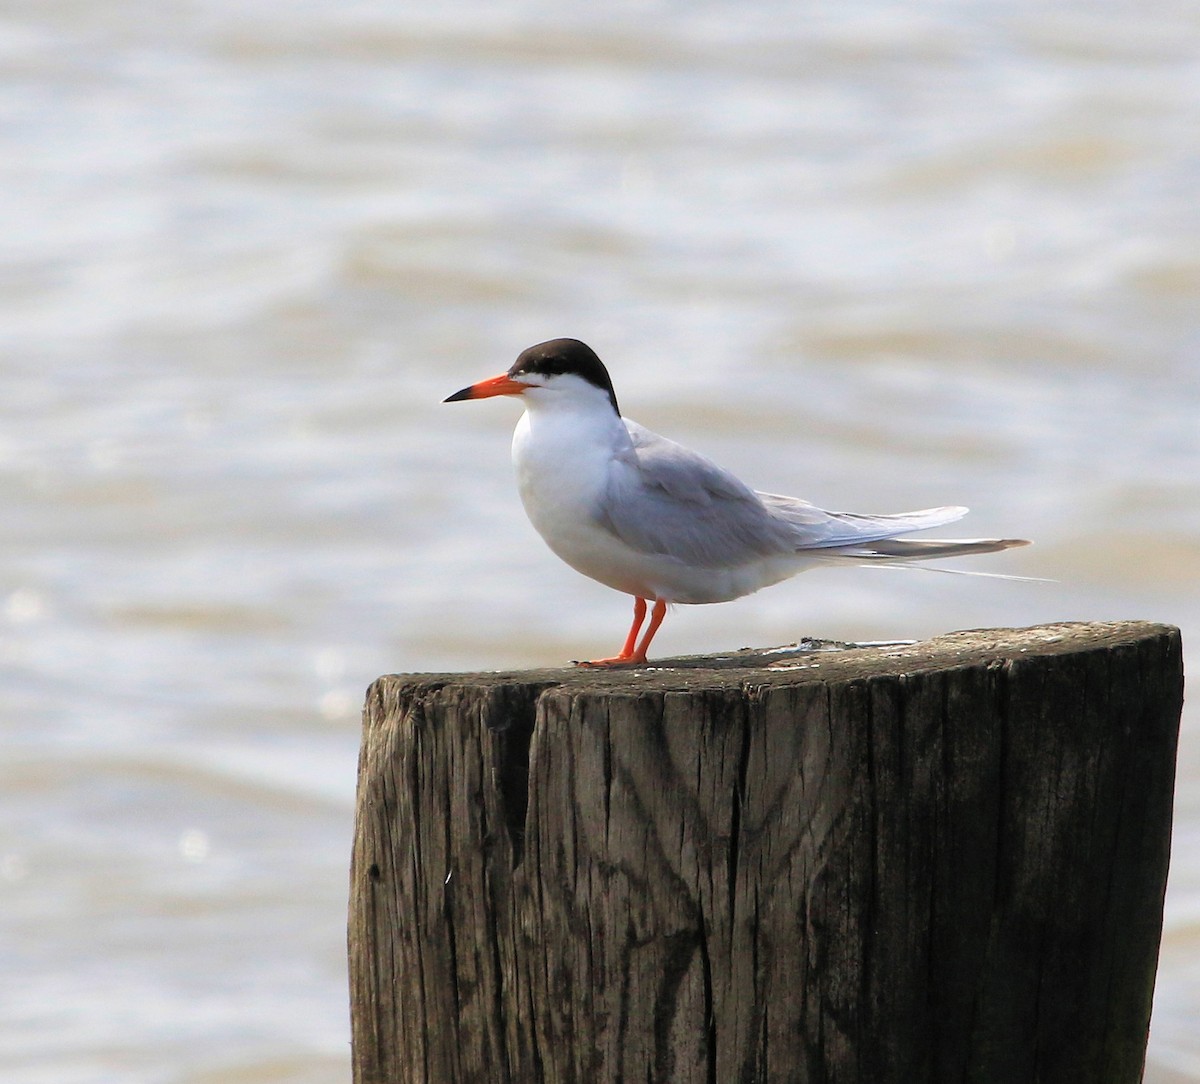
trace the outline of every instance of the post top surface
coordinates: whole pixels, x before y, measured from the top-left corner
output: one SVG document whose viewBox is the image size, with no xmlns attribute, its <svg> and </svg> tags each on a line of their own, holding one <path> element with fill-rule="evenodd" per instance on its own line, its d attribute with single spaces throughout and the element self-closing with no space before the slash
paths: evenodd
<svg viewBox="0 0 1200 1084">
<path fill-rule="evenodd" d="M 739 685 L 747 681 L 757 684 L 791 684 L 813 681 L 844 680 L 1018 660 L 1023 657 L 1059 655 L 1109 649 L 1165 637 L 1179 637 L 1177 627 L 1146 621 L 1108 621 L 1104 622 L 1061 622 L 1023 628 L 995 628 L 955 631 L 922 641 L 856 644 L 806 639 L 792 645 L 765 649 L 746 648 L 724 653 L 656 659 L 646 665 L 603 669 L 571 666 L 523 670 L 388 675 L 384 680 L 427 685 L 462 685 L 479 686 L 522 684 L 611 691 L 652 689 L 663 690 Z"/>
</svg>

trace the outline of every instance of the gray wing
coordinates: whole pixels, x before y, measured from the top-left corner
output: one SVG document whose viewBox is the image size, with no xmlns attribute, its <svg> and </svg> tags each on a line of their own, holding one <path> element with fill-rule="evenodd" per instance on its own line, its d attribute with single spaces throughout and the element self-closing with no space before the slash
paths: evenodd
<svg viewBox="0 0 1200 1084">
<path fill-rule="evenodd" d="M 705 457 L 625 419 L 632 447 L 619 455 L 597 512 L 597 521 L 632 548 L 647 553 L 668 556 L 701 567 L 729 567 L 809 549 L 833 549 L 877 540 L 957 520 L 967 509 L 950 507 L 889 516 L 875 516 L 828 512 L 800 499 L 756 492 Z"/>
<path fill-rule="evenodd" d="M 805 501 L 791 497 L 761 493 L 759 497 L 775 516 L 794 525 L 800 539 L 800 549 L 821 549 L 843 547 L 872 542 L 957 521 L 967 514 L 968 508 L 961 506 L 947 506 L 894 514 L 862 514 L 825 511 Z"/>
<path fill-rule="evenodd" d="M 728 472 L 702 456 L 625 419 L 633 447 L 620 453 L 610 474 L 608 487 L 597 510 L 597 521 L 632 548 L 644 553 L 668 556 L 701 567 L 731 567 L 792 550 L 789 526 L 772 516 L 757 494 Z"/>
</svg>

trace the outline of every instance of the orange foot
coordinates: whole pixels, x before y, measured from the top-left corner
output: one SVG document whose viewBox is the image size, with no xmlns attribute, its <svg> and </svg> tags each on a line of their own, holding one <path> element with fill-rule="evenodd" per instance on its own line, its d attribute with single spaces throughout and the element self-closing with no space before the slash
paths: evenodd
<svg viewBox="0 0 1200 1084">
<path fill-rule="evenodd" d="M 591 668 L 611 668 L 629 666 L 644 665 L 647 661 L 645 655 L 631 655 L 627 656 L 619 655 L 612 657 L 594 660 L 575 660 L 574 665 L 578 667 Z"/>
<path fill-rule="evenodd" d="M 633 622 L 624 645 L 620 653 L 613 657 L 587 661 L 576 661 L 575 666 L 604 668 L 643 665 L 647 663 L 647 649 L 665 616 L 667 605 L 664 599 L 657 599 L 654 604 L 650 622 L 639 644 L 638 634 L 646 615 L 646 600 L 640 597 L 635 598 Z"/>
</svg>

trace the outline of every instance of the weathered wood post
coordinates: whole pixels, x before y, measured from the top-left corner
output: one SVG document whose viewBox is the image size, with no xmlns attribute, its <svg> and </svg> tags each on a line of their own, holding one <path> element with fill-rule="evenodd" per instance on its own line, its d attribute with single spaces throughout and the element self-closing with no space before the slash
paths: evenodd
<svg viewBox="0 0 1200 1084">
<path fill-rule="evenodd" d="M 1167 626 L 1126 622 L 964 632 L 909 646 L 802 652 L 744 652 L 729 658 L 675 660 L 644 670 L 396 676 L 379 679 L 368 692 L 361 759 L 349 931 L 355 1081 L 361 1084 L 469 1082 L 895 1084 L 1133 1084 L 1141 1077 L 1162 918 L 1183 673 L 1179 631 Z"/>
</svg>

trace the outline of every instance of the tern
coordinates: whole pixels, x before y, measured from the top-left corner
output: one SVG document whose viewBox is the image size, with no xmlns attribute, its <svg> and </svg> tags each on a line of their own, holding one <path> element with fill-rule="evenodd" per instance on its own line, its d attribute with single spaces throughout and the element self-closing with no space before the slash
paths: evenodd
<svg viewBox="0 0 1200 1084">
<path fill-rule="evenodd" d="M 834 562 L 902 562 L 994 552 L 1029 543 L 1021 539 L 907 540 L 896 536 L 957 521 L 969 509 L 951 505 L 898 514 L 870 515 L 827 511 L 801 499 L 756 491 L 703 456 L 622 417 L 609 373 L 593 349 L 578 340 L 562 337 L 525 349 L 506 373 L 477 382 L 449 396 L 445 402 L 517 395 L 525 408 L 514 433 L 512 452 L 519 493 L 529 520 L 553 552 L 577 572 L 634 597 L 634 617 L 626 640 L 618 655 L 579 664 L 587 666 L 641 665 L 671 603 L 703 604 L 727 601 L 758 591 L 816 565 Z M 654 604 L 646 631 L 639 637 L 650 601 Z"/>
</svg>

